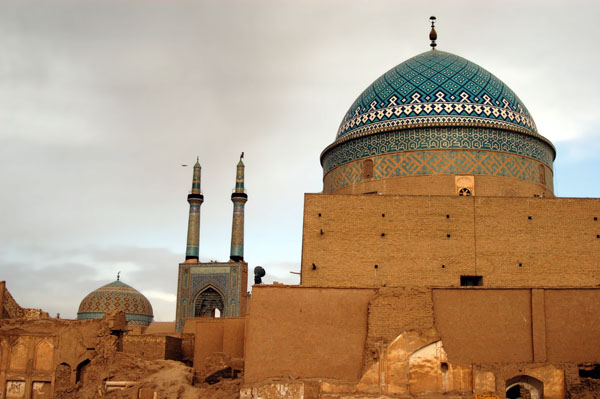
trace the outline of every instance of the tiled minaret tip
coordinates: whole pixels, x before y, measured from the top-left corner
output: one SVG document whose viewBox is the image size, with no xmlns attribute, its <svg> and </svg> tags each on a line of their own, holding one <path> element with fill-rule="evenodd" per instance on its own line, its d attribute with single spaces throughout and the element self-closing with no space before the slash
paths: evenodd
<svg viewBox="0 0 600 399">
<path fill-rule="evenodd" d="M 189 215 L 187 239 L 186 256 L 186 263 L 191 263 L 198 262 L 199 256 L 199 241 L 200 219 L 200 208 L 204 198 L 201 192 L 201 167 L 197 157 L 197 161 L 194 166 L 193 171 L 193 180 L 191 193 L 187 196 L 188 203 L 190 204 Z"/>
<path fill-rule="evenodd" d="M 244 155 L 243 151 L 237 165 L 235 189 L 231 196 L 232 201 L 234 206 L 233 211 L 232 232 L 230 258 L 231 261 L 243 261 L 244 239 L 244 207 L 247 200 L 247 195 L 244 188 L 244 170 L 245 166 L 242 160 Z"/>
</svg>

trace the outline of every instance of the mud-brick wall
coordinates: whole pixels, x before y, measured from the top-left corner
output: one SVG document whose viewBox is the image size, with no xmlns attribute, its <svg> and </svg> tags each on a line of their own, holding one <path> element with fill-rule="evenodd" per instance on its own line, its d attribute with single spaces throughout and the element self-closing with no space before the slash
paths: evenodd
<svg viewBox="0 0 600 399">
<path fill-rule="evenodd" d="M 368 334 L 366 343 L 365 366 L 370 364 L 379 357 L 380 346 L 389 344 L 402 333 L 406 331 L 416 331 L 423 335 L 430 335 L 433 341 L 436 336 L 434 328 L 433 303 L 431 289 L 419 287 L 401 287 L 385 288 L 379 289 L 368 305 Z"/>
<path fill-rule="evenodd" d="M 123 339 L 123 351 L 144 359 L 152 360 L 156 359 L 181 360 L 181 339 L 179 338 L 169 336 L 147 335 L 126 335 Z"/>
<path fill-rule="evenodd" d="M 600 257 L 600 199 L 475 197 L 443 196 L 363 195 L 340 195 L 306 194 L 305 199 L 302 262 L 302 286 L 365 287 L 422 286 L 453 287 L 460 286 L 460 276 L 482 276 L 484 287 L 590 287 L 600 284 L 597 261 Z"/>
<path fill-rule="evenodd" d="M 597 339 L 600 335 L 600 316 L 596 304 L 600 303 L 600 288 L 580 289 L 433 289 L 435 323 L 450 361 L 454 363 L 525 363 L 529 362 L 544 363 L 600 363 L 600 346 Z"/>
<path fill-rule="evenodd" d="M 215 353 L 223 353 L 233 358 L 242 358 L 244 354 L 244 349 L 245 317 L 231 318 L 228 317 L 224 318 L 189 318 L 185 320 L 184 333 L 193 334 L 195 338 L 193 342 L 193 365 L 197 372 L 203 373 L 207 364 L 207 359 Z"/>
<path fill-rule="evenodd" d="M 376 291 L 371 289 L 343 289 L 311 288 L 287 286 L 253 286 L 252 306 L 247 321 L 245 349 L 245 383 L 253 383 L 272 377 L 329 378 L 348 381 L 356 381 L 360 376 L 363 364 L 363 354 L 367 332 L 367 321 L 368 303 Z"/>
</svg>

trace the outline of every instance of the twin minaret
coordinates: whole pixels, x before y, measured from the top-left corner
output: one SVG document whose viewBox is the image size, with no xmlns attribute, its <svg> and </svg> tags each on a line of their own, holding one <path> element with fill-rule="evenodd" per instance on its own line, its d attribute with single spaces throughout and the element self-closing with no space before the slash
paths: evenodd
<svg viewBox="0 0 600 399">
<path fill-rule="evenodd" d="M 201 168 L 198 158 L 194 166 L 193 171 L 193 177 L 192 190 L 187 199 L 190 205 L 188 227 L 186 255 L 186 261 L 193 260 L 199 261 L 199 239 L 200 217 L 200 207 L 204 200 L 204 198 L 201 192 Z"/>
<path fill-rule="evenodd" d="M 230 260 L 236 262 L 243 261 L 244 227 L 244 207 L 247 200 L 247 195 L 244 188 L 244 170 L 245 166 L 242 160 L 244 154 L 243 152 L 237 165 L 235 190 L 230 197 L 234 205 L 233 214 L 231 243 Z M 198 262 L 199 256 L 200 207 L 203 202 L 204 198 L 201 192 L 201 167 L 198 160 L 194 166 L 192 190 L 187 198 L 190 205 L 189 216 L 187 240 L 186 257 L 186 262 Z"/>
<path fill-rule="evenodd" d="M 235 189 L 231 196 L 231 199 L 234 205 L 233 212 L 232 231 L 230 257 L 230 260 L 238 262 L 239 261 L 243 261 L 244 233 L 244 208 L 247 201 L 247 195 L 244 188 L 244 172 L 245 166 L 242 160 L 244 154 L 243 151 L 237 164 Z"/>
</svg>

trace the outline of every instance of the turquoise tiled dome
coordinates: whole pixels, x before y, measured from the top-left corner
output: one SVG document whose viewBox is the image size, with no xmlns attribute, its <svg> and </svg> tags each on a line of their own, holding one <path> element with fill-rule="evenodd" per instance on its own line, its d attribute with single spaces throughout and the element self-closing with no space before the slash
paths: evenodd
<svg viewBox="0 0 600 399">
<path fill-rule="evenodd" d="M 320 157 L 324 175 L 323 192 L 359 193 L 364 192 L 400 193 L 413 192 L 404 185 L 408 180 L 387 184 L 383 179 L 423 176 L 460 175 L 501 177 L 513 180 L 492 180 L 486 192 L 502 195 L 552 193 L 552 170 L 556 152 L 551 142 L 539 134 L 532 116 L 522 102 L 510 88 L 485 69 L 459 56 L 438 50 L 431 50 L 409 59 L 391 69 L 368 86 L 349 108 L 340 125 L 334 142 L 325 148 Z M 445 193 L 453 191 L 437 190 L 438 185 L 422 183 L 414 192 Z"/>
<path fill-rule="evenodd" d="M 453 54 L 437 50 L 432 50 L 413 57 L 391 69 L 379 78 L 366 89 L 351 106 L 344 117 L 336 136 L 337 141 L 379 132 L 408 128 L 439 126 L 478 126 L 505 129 L 527 134 L 540 138 L 534 121 L 526 107 L 511 89 L 488 71 L 469 61 Z"/>
<path fill-rule="evenodd" d="M 83 320 L 101 318 L 108 312 L 114 310 L 120 310 L 125 312 L 128 324 L 141 325 L 149 325 L 153 319 L 153 310 L 151 304 L 145 296 L 135 289 L 119 280 L 117 280 L 101 287 L 87 295 L 82 301 L 79 307 L 78 314 L 78 319 Z"/>
</svg>

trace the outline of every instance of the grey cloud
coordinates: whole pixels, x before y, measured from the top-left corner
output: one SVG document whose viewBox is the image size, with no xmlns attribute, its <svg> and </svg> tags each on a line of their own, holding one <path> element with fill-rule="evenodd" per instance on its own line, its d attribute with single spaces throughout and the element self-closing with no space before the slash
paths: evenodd
<svg viewBox="0 0 600 399">
<path fill-rule="evenodd" d="M 435 12 L 438 18 L 439 49 L 458 53 L 495 73 L 520 96 L 536 119 L 540 132 L 567 148 L 559 181 L 594 181 L 599 159 L 587 151 L 585 168 L 570 170 L 565 161 L 583 156 L 574 150 L 593 147 L 598 142 L 598 75 L 593 73 L 600 56 L 593 50 L 600 29 L 595 20 L 600 4 L 594 2 L 405 2 L 394 1 L 5 1 L 0 3 L 0 205 L 2 210 L 0 270 L 20 302 L 72 315 L 82 294 L 100 286 L 117 272 L 105 268 L 123 262 L 127 282 L 141 290 L 175 292 L 177 263 L 184 258 L 188 208 L 185 198 L 191 183 L 191 165 L 198 154 L 203 167 L 202 184 L 206 202 L 202 205 L 201 254 L 205 259 L 227 260 L 232 209 L 230 197 L 239 152 L 246 151 L 246 260 L 267 267 L 268 277 L 278 281 L 298 281 L 291 273 L 300 263 L 303 192 L 320 192 L 322 173 L 318 155 L 335 137 L 335 131 L 351 102 L 375 79 L 392 66 L 428 49 L 428 16 Z M 169 301 L 154 306 L 161 319 L 173 319 L 174 307 Z M 560 184 L 560 195 L 569 195 L 569 184 Z M 67 284 L 63 280 L 70 276 L 79 283 Z"/>
</svg>

